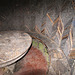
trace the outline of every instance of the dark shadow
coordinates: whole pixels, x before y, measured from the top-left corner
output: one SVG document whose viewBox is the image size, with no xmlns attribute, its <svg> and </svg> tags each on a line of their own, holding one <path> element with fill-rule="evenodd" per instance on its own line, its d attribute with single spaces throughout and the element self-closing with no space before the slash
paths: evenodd
<svg viewBox="0 0 75 75">
<path fill-rule="evenodd" d="M 22 71 L 19 73 L 19 71 L 14 73 L 13 75 L 46 75 L 46 71 L 42 69 L 36 69 L 38 70 L 34 70 Z"/>
</svg>

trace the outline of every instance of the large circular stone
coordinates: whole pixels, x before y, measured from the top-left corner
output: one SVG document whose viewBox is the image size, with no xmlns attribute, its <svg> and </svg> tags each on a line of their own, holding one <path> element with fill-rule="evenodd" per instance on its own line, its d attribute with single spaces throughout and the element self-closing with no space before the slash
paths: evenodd
<svg viewBox="0 0 75 75">
<path fill-rule="evenodd" d="M 1 32 L 0 33 L 0 67 L 3 67 L 11 64 L 18 60 L 22 57 L 24 56 L 31 44 L 32 40 L 30 36 L 26 33 L 22 31 L 3 31 Z"/>
</svg>

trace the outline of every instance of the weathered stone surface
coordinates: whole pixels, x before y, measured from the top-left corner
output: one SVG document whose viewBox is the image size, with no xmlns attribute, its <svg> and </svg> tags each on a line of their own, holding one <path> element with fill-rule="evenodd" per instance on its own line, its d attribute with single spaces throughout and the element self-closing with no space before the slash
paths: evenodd
<svg viewBox="0 0 75 75">
<path fill-rule="evenodd" d="M 75 61 L 74 59 L 73 71 L 73 73 L 71 74 L 75 75 Z"/>
<path fill-rule="evenodd" d="M 0 68 L 0 75 L 12 75 L 12 73 L 9 69 L 5 68 Z"/>
<path fill-rule="evenodd" d="M 72 43 L 72 48 L 70 52 L 70 58 L 75 59 L 75 16 L 72 23 L 73 30 Z"/>
<path fill-rule="evenodd" d="M 18 60 L 23 56 L 24 56 L 26 52 L 27 52 L 29 47 L 30 47 L 32 40 L 30 36 L 28 34 L 21 31 L 2 31 L 4 32 L 0 32 L 0 67 L 3 67 L 13 63 Z"/>
<path fill-rule="evenodd" d="M 4 73 L 3 69 L 1 67 L 0 69 L 0 75 L 3 75 Z"/>
<path fill-rule="evenodd" d="M 11 71 L 9 70 L 8 70 L 2 75 L 12 75 Z"/>
</svg>

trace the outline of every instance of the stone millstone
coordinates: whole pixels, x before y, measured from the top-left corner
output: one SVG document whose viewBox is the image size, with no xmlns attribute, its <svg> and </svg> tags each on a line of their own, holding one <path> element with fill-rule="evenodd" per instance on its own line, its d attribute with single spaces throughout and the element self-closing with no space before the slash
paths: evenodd
<svg viewBox="0 0 75 75">
<path fill-rule="evenodd" d="M 0 32 L 0 67 L 3 67 L 11 64 L 18 60 L 25 55 L 28 50 L 29 46 L 30 47 L 32 40 L 30 36 L 26 33 L 22 31 L 4 31 Z"/>
</svg>

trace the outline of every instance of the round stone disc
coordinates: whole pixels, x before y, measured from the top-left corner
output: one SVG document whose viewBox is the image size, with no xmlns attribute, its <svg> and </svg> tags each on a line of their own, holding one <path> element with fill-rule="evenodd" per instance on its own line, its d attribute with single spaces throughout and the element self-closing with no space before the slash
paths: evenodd
<svg viewBox="0 0 75 75">
<path fill-rule="evenodd" d="M 18 60 L 25 55 L 28 50 L 28 49 L 30 46 L 32 42 L 32 38 L 26 33 L 22 31 L 4 31 L 0 32 L 0 67 L 3 67 L 11 64 Z"/>
</svg>

